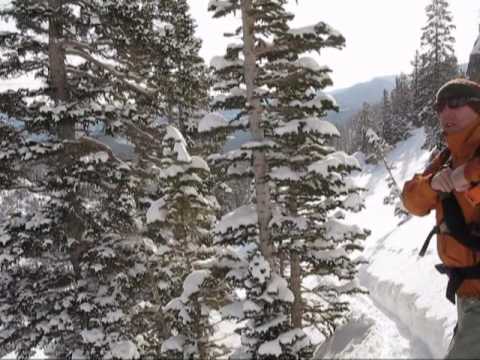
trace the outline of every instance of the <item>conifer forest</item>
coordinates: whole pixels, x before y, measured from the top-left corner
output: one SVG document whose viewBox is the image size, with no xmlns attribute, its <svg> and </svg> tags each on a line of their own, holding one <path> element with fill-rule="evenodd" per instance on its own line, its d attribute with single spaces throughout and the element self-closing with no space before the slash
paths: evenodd
<svg viewBox="0 0 480 360">
<path fill-rule="evenodd" d="M 314 359 L 319 340 L 329 338 L 352 317 L 351 298 L 369 292 L 358 280 L 358 270 L 367 260 L 361 255 L 371 230 L 348 219 L 365 208 L 365 189 L 352 179 L 362 168 L 355 153 L 363 153 L 368 164 L 380 164 L 389 170 L 389 192 L 382 201 L 393 206 L 399 221 L 408 218 L 399 200 L 401 184 L 396 183 L 386 154 L 415 129 L 424 125 L 426 137 L 423 149 L 433 150 L 440 145 L 440 131 L 433 107 L 434 92 L 448 79 L 467 76 L 454 55 L 453 24 L 447 0 L 432 0 L 425 10 L 426 20 L 416 53 L 411 54 L 412 72 L 397 74 L 392 90 L 385 89 L 379 102 L 367 103 L 348 120 L 337 124 L 326 118 L 340 108 L 327 89 L 335 83 L 330 68 L 320 62 L 323 49 L 345 49 L 346 40 L 342 33 L 319 17 L 318 22 L 293 28 L 294 13 L 287 11 L 287 0 L 203 0 L 214 23 L 218 18 L 237 17 L 242 25 L 223 30 L 230 44 L 208 63 L 199 54 L 203 42 L 195 34 L 197 25 L 187 0 L 10 0 L 0 7 L 0 20 L 12 25 L 0 33 L 0 81 L 15 84 L 0 89 L 0 358 L 13 353 L 17 359 L 29 359 L 40 349 L 46 358 L 83 359 Z M 241 132 L 249 138 L 233 150 L 225 145 Z M 228 326 L 237 341 L 225 341 Z"/>
</svg>

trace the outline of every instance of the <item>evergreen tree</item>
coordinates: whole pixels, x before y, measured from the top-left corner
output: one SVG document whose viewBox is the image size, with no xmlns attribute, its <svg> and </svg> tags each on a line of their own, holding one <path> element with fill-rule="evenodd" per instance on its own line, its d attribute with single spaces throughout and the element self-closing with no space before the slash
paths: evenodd
<svg viewBox="0 0 480 360">
<path fill-rule="evenodd" d="M 255 206 L 250 204 L 238 208 L 222 217 L 215 229 L 215 241 L 219 246 L 217 256 L 202 265 L 209 269 L 222 269 L 225 273 L 225 278 L 229 285 L 230 293 L 227 297 L 230 301 L 220 309 L 223 319 L 235 319 L 240 324 L 241 346 L 233 351 L 231 359 L 242 359 L 295 358 L 308 356 L 311 345 L 310 341 L 302 329 L 292 327 L 289 314 L 294 298 L 286 280 L 273 271 L 270 264 L 261 253 L 258 245 L 259 239 L 258 221 Z M 239 289 L 243 290 L 246 295 L 241 295 Z"/>
<path fill-rule="evenodd" d="M 420 57 L 419 82 L 419 94 L 420 102 L 422 107 L 418 115 L 420 119 L 420 123 L 426 127 L 427 133 L 427 138 L 425 146 L 432 148 L 441 142 L 440 128 L 438 125 L 437 117 L 433 109 L 433 103 L 435 95 L 442 84 L 458 75 L 458 68 L 457 61 L 454 51 L 454 39 L 452 32 L 455 27 L 452 22 L 452 17 L 448 7 L 450 6 L 446 0 L 431 0 L 431 3 L 426 7 L 427 23 L 422 29 Z"/>
<path fill-rule="evenodd" d="M 38 88 L 1 93 L 0 110 L 17 119 L 13 125 L 4 121 L 0 127 L 2 166 L 0 189 L 10 192 L 20 190 L 41 199 L 40 209 L 34 207 L 12 213 L 2 219 L 1 232 L 4 276 L 0 282 L 4 295 L 1 312 L 5 334 L 0 345 L 5 350 L 17 350 L 21 358 L 27 358 L 36 347 L 48 349 L 52 357 L 93 357 L 136 358 L 153 348 L 160 349 L 157 336 L 141 337 L 163 321 L 142 310 L 150 303 L 161 310 L 159 282 L 152 284 L 152 276 L 161 273 L 158 268 L 164 248 L 158 238 L 168 241 L 168 234 L 145 236 L 146 206 L 144 195 L 152 193 L 163 158 L 161 115 L 169 114 L 169 109 L 179 109 L 184 99 L 187 109 L 201 106 L 202 97 L 191 97 L 186 91 L 169 97 L 163 89 L 176 87 L 173 82 L 199 83 L 198 95 L 205 86 L 199 71 L 201 64 L 187 61 L 198 51 L 198 41 L 189 36 L 193 31 L 183 2 L 139 1 L 119 1 L 111 2 L 56 0 L 17 0 L 0 12 L 0 16 L 14 21 L 17 29 L 0 33 L 1 58 L 0 77 L 32 76 L 41 80 Z M 129 163 L 124 162 L 105 142 L 107 133 L 116 147 L 120 140 L 135 150 Z M 168 209 L 173 212 L 188 195 L 188 187 L 184 183 L 185 195 L 176 205 L 174 197 Z M 188 67 L 188 71 L 179 71 L 172 63 Z M 192 113 L 182 108 L 183 120 Z M 185 15 L 181 18 L 170 14 L 174 10 Z M 196 207 L 200 216 L 208 209 Z M 193 182 L 199 182 L 198 175 L 192 173 Z M 179 290 L 183 279 L 178 279 Z"/>
<path fill-rule="evenodd" d="M 388 91 L 384 88 L 381 108 L 382 118 L 382 137 L 388 142 L 391 137 L 392 131 L 393 120 L 392 119 L 392 105 L 390 99 L 390 95 Z"/>
<path fill-rule="evenodd" d="M 137 234 L 135 217 L 136 213 L 136 202 L 132 193 L 136 183 L 131 170 L 126 164 L 116 158 L 106 147 L 88 142 L 80 142 L 64 148 L 57 144 L 44 139 L 30 140 L 22 137 L 9 154 L 10 161 L 17 164 L 25 157 L 31 160 L 50 154 L 46 164 L 60 164 L 53 175 L 44 172 L 37 166 L 32 166 L 32 171 L 40 171 L 39 178 L 29 189 L 43 195 L 42 208 L 35 212 L 28 211 L 11 213 L 2 223 L 2 266 L 5 275 L 0 285 L 3 292 L 2 317 L 10 320 L 4 323 L 4 329 L 9 335 L 3 338 L 1 347 L 12 346 L 18 353 L 20 358 L 28 358 L 35 348 L 51 348 L 55 357 L 104 356 L 121 357 L 119 351 L 134 358 L 139 356 L 129 322 L 131 309 L 140 299 L 136 290 L 144 275 L 144 264 L 149 251 Z M 10 143 L 2 143 L 2 154 L 10 147 Z M 103 174 L 102 183 L 98 181 L 98 174 Z M 33 161 L 28 161 L 27 165 L 34 165 Z M 76 212 L 70 211 L 73 205 Z"/>
<path fill-rule="evenodd" d="M 154 323 L 149 327 L 148 322 L 144 327 L 147 331 L 142 335 L 146 344 L 150 344 L 147 353 L 157 357 L 162 351 L 169 357 L 189 357 L 192 353 L 201 354 L 200 359 L 212 358 L 213 354 L 207 350 L 208 337 L 212 331 L 208 322 L 208 314 L 205 294 L 199 295 L 198 290 L 205 280 L 214 281 L 207 273 L 201 271 L 191 274 L 194 262 L 208 257 L 211 250 L 210 226 L 215 221 L 215 212 L 218 206 L 216 199 L 210 193 L 209 167 L 203 159 L 197 156 L 190 156 L 185 139 L 178 129 L 168 125 L 163 141 L 163 152 L 162 163 L 159 169 L 157 190 L 149 196 L 150 205 L 146 216 L 147 230 L 146 235 L 153 240 L 156 246 L 162 250 L 150 265 L 150 280 L 152 288 L 161 284 L 161 293 L 150 295 L 151 300 L 149 306 L 157 311 L 166 311 L 163 319 Z M 171 348 L 171 345 L 177 343 L 181 338 L 183 346 Z M 214 294 L 210 289 L 210 298 Z"/>
<path fill-rule="evenodd" d="M 201 112 L 206 110 L 208 106 L 208 76 L 206 67 L 199 53 L 201 46 L 201 41 L 195 37 L 195 30 L 196 26 L 190 14 L 187 0 L 156 0 L 159 13 L 158 22 L 169 24 L 165 30 L 164 42 L 163 47 L 167 53 L 163 56 L 169 60 L 162 59 L 156 60 L 163 65 L 153 67 L 158 72 L 154 74 L 155 83 L 160 89 L 161 101 L 165 103 L 166 110 L 165 114 L 172 123 L 186 136 L 195 136 L 199 118 Z M 156 57 L 161 56 L 157 52 Z"/>
<path fill-rule="evenodd" d="M 411 63 L 413 68 L 412 72 L 410 76 L 411 90 L 411 97 L 410 101 L 411 105 L 412 113 L 410 116 L 410 120 L 413 126 L 418 127 L 423 126 L 418 115 L 423 110 L 421 93 L 420 84 L 420 78 L 421 66 L 420 55 L 417 49 L 415 53 L 414 59 Z"/>
<path fill-rule="evenodd" d="M 411 102 L 410 87 L 408 79 L 406 75 L 402 74 L 395 78 L 395 86 L 391 93 L 391 122 L 389 135 L 384 138 L 391 145 L 393 145 L 400 141 L 405 139 L 408 135 L 410 114 L 411 114 Z"/>
<path fill-rule="evenodd" d="M 372 104 L 364 103 L 361 110 L 357 113 L 353 120 L 354 123 L 356 136 L 355 137 L 355 150 L 363 152 L 367 156 L 372 153 L 372 147 L 368 137 L 368 130 L 377 128 L 374 122 L 374 118 L 372 108 Z M 387 127 L 386 132 L 387 136 L 389 135 Z"/>
<path fill-rule="evenodd" d="M 401 190 L 393 174 L 393 170 L 395 170 L 395 166 L 387 161 L 387 152 L 392 150 L 392 146 L 388 144 L 385 140 L 377 135 L 373 129 L 369 129 L 367 136 L 374 149 L 377 162 L 382 161 L 388 174 L 387 179 L 387 184 L 390 191 L 388 195 L 383 199 L 384 205 L 394 205 L 394 214 L 399 217 L 404 221 L 410 217 L 410 216 L 404 207 L 401 198 Z"/>
<path fill-rule="evenodd" d="M 344 38 L 324 22 L 298 29 L 291 28 L 289 23 L 294 17 L 284 9 L 286 0 L 265 1 L 210 1 L 210 8 L 219 17 L 237 10 L 242 13 L 242 26 L 235 34 L 243 34 L 243 43 L 229 45 L 225 56 L 215 58 L 212 62 L 215 79 L 214 89 L 221 93 L 213 101 L 214 109 L 241 109 L 230 126 L 250 129 L 253 139 L 238 150 L 210 157 L 213 167 L 220 169 L 223 176 L 253 177 L 256 184 L 267 185 L 268 197 L 275 201 L 269 205 L 267 245 L 262 237 L 262 217 L 258 187 L 255 194 L 256 205 L 246 205 L 224 216 L 217 231 L 219 245 L 248 248 L 248 251 L 224 253 L 217 257 L 216 263 L 231 269 L 228 275 L 232 285 L 245 288 L 246 297 L 223 309 L 225 314 L 239 320 L 248 320 L 242 328 L 242 348 L 235 354 L 240 358 L 266 358 L 273 357 L 292 358 L 309 355 L 311 348 L 302 327 L 314 323 L 328 336 L 343 318 L 348 307 L 343 292 L 330 283 L 312 289 L 313 296 L 306 296 L 301 286 L 303 279 L 314 272 L 335 277 L 344 285 L 345 292 L 355 292 L 358 288 L 344 284 L 354 279 L 356 263 L 349 258 L 350 253 L 361 248 L 358 241 L 366 236 L 363 231 L 332 219 L 330 214 L 337 209 L 358 209 L 358 190 L 346 180 L 348 173 L 357 168 L 353 160 L 344 154 L 335 152 L 327 143 L 339 133 L 332 125 L 321 119 L 327 110 L 336 109 L 333 99 L 320 91 L 331 83 L 328 68 L 319 66 L 313 59 L 302 56 L 304 52 L 321 50 L 326 47 L 343 47 Z M 287 275 L 286 267 L 289 271 L 290 291 L 281 275 Z M 258 167 L 269 170 L 260 177 L 257 171 Z M 260 153 L 261 163 L 254 161 Z"/>
</svg>

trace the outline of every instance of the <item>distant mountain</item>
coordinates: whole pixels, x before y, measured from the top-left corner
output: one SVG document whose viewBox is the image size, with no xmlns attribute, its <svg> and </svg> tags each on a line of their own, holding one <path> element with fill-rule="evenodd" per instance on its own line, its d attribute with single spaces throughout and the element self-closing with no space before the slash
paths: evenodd
<svg viewBox="0 0 480 360">
<path fill-rule="evenodd" d="M 341 123 L 348 120 L 355 113 L 360 110 L 364 102 L 373 103 L 379 102 L 382 98 L 384 89 L 390 91 L 394 88 L 395 75 L 387 76 L 377 77 L 367 82 L 359 83 L 347 88 L 335 90 L 327 93 L 333 96 L 340 108 L 340 113 L 328 113 L 327 119 L 335 123 Z M 239 130 L 233 134 L 224 146 L 223 151 L 227 151 L 239 148 L 244 143 L 252 139 L 250 134 L 244 131 Z M 223 114 L 228 119 L 232 118 L 237 113 L 234 111 L 228 111 Z"/>
<path fill-rule="evenodd" d="M 328 93 L 334 97 L 340 108 L 340 113 L 331 112 L 327 117 L 327 119 L 335 123 L 340 123 L 348 119 L 361 108 L 364 102 L 375 103 L 381 101 L 384 89 L 390 91 L 394 88 L 395 80 L 395 75 L 390 75 L 388 76 L 376 77 L 369 81 L 361 83 L 359 83 L 347 88 L 335 90 Z"/>
<path fill-rule="evenodd" d="M 341 123 L 349 119 L 359 110 L 360 110 L 364 102 L 372 104 L 380 102 L 382 99 L 384 89 L 390 91 L 394 88 L 396 75 L 388 75 L 386 76 L 376 77 L 369 81 L 361 83 L 358 83 L 350 87 L 327 92 L 329 94 L 333 96 L 340 108 L 339 113 L 330 112 L 327 119 L 335 123 Z M 468 65 L 467 63 L 458 64 L 461 73 L 465 74 Z"/>
</svg>

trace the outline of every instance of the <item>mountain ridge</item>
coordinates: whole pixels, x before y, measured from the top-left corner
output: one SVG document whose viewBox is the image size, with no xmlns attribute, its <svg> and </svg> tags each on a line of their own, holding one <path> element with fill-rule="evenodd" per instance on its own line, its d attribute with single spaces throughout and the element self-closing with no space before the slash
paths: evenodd
<svg viewBox="0 0 480 360">
<path fill-rule="evenodd" d="M 396 75 L 386 75 L 384 76 L 377 76 L 368 81 L 357 83 L 349 87 L 340 89 L 333 90 L 327 93 L 334 97 L 340 109 L 338 113 L 334 112 L 330 112 L 327 116 L 327 120 L 331 121 L 334 123 L 342 123 L 349 120 L 355 113 L 361 109 L 364 102 L 372 103 L 377 103 L 382 100 L 384 90 L 390 91 L 394 88 Z"/>
</svg>

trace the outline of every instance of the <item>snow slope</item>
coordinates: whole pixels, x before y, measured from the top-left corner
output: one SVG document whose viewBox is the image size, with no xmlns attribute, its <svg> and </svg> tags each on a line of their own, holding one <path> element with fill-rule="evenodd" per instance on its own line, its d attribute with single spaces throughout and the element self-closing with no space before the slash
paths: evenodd
<svg viewBox="0 0 480 360">
<path fill-rule="evenodd" d="M 433 266 L 439 262 L 434 239 L 425 257 L 419 258 L 418 253 L 428 233 L 434 224 L 434 212 L 423 218 L 414 217 L 399 226 L 399 219 L 393 216 L 393 205 L 383 205 L 383 199 L 389 191 L 386 181 L 387 173 L 383 165 L 376 165 L 365 165 L 361 173 L 356 176 L 357 183 L 369 189 L 366 193 L 366 209 L 360 213 L 351 215 L 349 220 L 370 229 L 373 234 L 366 240 L 364 256 L 369 263 L 360 269 L 360 281 L 370 292 L 370 297 L 375 305 L 390 317 L 410 341 L 410 348 L 406 350 L 404 344 L 390 337 L 389 331 L 376 331 L 377 340 L 383 345 L 383 352 L 372 347 L 372 338 L 367 341 L 351 338 L 357 345 L 348 344 L 340 348 L 335 352 L 325 352 L 336 357 L 364 357 L 368 352 L 369 346 L 373 352 L 368 356 L 383 357 L 429 357 L 442 358 L 447 350 L 456 320 L 456 309 L 445 297 L 447 278 L 437 273 Z M 395 165 L 394 176 L 400 187 L 417 172 L 422 172 L 430 154 L 421 149 L 425 136 L 423 129 L 418 129 L 413 132 L 411 137 L 397 146 L 387 157 L 388 162 Z M 356 314 L 351 323 L 335 334 L 333 341 L 344 331 L 355 325 Z M 398 347 L 391 347 L 389 340 L 397 343 Z M 356 338 L 363 332 L 355 332 Z"/>
</svg>

